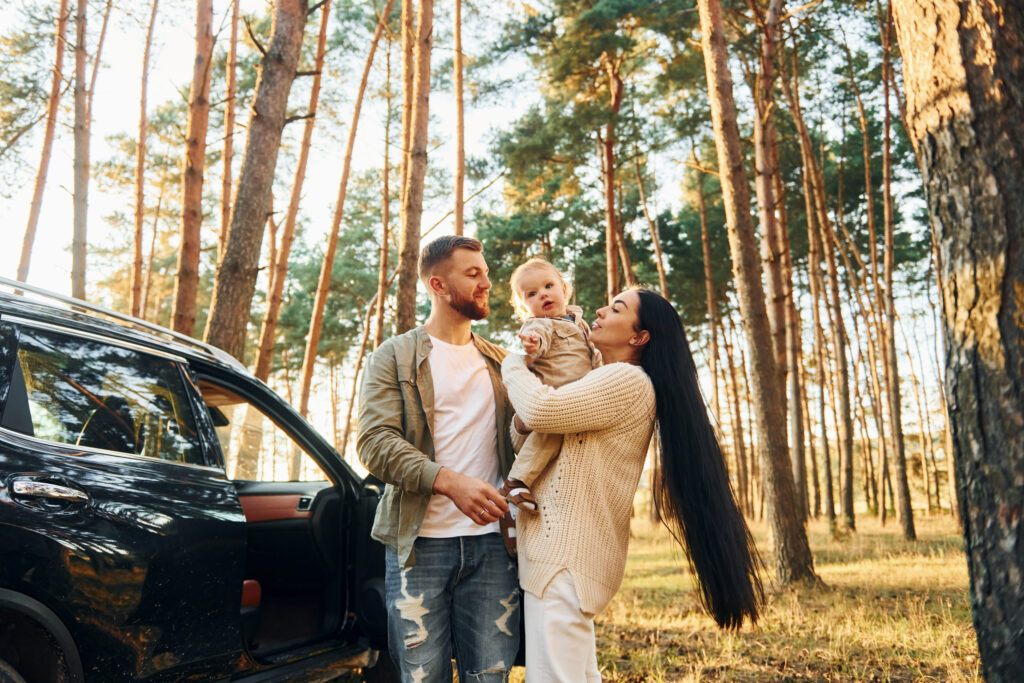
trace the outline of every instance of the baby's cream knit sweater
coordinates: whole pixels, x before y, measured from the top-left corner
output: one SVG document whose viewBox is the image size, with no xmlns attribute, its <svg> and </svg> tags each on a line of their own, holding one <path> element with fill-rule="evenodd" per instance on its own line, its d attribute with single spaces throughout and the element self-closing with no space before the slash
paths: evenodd
<svg viewBox="0 0 1024 683">
<path fill-rule="evenodd" d="M 520 581 L 524 590 L 541 597 L 553 577 L 564 568 L 573 576 L 583 611 L 596 614 L 604 609 L 622 584 L 628 547 L 632 504 L 654 427 L 655 399 L 652 384 L 641 367 L 618 362 L 595 369 L 579 380 L 556 388 L 545 385 L 527 369 L 522 355 L 512 353 L 503 361 L 502 374 L 509 398 L 522 422 L 536 432 L 564 434 L 561 454 L 538 477 L 531 488 L 539 504 L 539 515 L 518 514 L 517 527 Z M 526 437 L 513 429 L 513 441 L 517 451 Z"/>
</svg>

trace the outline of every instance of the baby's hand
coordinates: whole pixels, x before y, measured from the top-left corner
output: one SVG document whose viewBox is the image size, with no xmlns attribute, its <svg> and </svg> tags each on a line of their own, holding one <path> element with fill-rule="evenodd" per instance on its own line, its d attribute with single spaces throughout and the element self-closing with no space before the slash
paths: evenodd
<svg viewBox="0 0 1024 683">
<path fill-rule="evenodd" d="M 540 349 L 540 337 L 535 334 L 518 334 L 519 338 L 521 339 L 524 351 L 527 357 L 527 364 L 532 365 L 533 359 Z"/>
</svg>

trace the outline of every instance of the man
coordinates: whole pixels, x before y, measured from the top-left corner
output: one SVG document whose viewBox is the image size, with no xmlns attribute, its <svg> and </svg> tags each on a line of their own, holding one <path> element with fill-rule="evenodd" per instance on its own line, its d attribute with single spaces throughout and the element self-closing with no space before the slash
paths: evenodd
<svg viewBox="0 0 1024 683">
<path fill-rule="evenodd" d="M 452 681 L 451 657 L 455 658 L 460 681 L 506 681 L 519 646 L 520 596 L 515 562 L 507 555 L 497 522 L 509 509 L 498 489 L 514 458 L 508 433 L 512 411 L 501 380 L 500 365 L 506 352 L 471 332 L 471 322 L 488 316 L 490 283 L 480 241 L 462 236 L 445 236 L 430 243 L 420 252 L 419 275 L 431 299 L 431 314 L 424 325 L 384 342 L 367 361 L 360 392 L 358 454 L 369 471 L 387 484 L 376 514 L 372 535 L 386 546 L 386 592 L 390 652 L 405 681 Z"/>
</svg>

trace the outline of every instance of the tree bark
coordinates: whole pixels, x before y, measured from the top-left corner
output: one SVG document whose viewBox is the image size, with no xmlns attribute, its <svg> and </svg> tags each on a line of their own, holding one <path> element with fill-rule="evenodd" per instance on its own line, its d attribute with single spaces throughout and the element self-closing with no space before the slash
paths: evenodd
<svg viewBox="0 0 1024 683">
<path fill-rule="evenodd" d="M 318 107 L 330 12 L 330 0 L 326 0 L 322 7 L 316 54 L 314 61 L 314 73 L 301 144 L 288 209 L 282 231 L 278 252 L 274 260 L 267 308 L 261 327 L 254 373 L 257 378 L 265 382 L 269 376 L 277 328 L 291 248 L 294 238 L 298 213 Z"/>
<path fill-rule="evenodd" d="M 943 323 L 946 343 L 945 392 L 948 403 L 970 580 L 971 606 L 986 681 L 1024 681 L 1024 556 L 1020 553 L 1022 512 L 1021 477 L 1024 466 L 1024 335 L 1021 293 L 1024 289 L 1024 187 L 1024 97 L 1019 76 L 1024 70 L 1024 11 L 1019 4 L 992 0 L 952 4 L 926 0 L 901 0 L 892 6 L 901 48 L 910 138 L 922 162 L 927 200 L 938 233 L 944 289 Z"/>
<path fill-rule="evenodd" d="M 409 140 L 406 187 L 403 191 L 402 226 L 400 246 L 396 320 L 396 334 L 414 328 L 416 316 L 416 293 L 418 280 L 417 265 L 419 253 L 425 175 L 427 164 L 427 139 L 429 115 L 430 69 L 432 44 L 433 0 L 421 0 L 418 21 L 415 61 L 416 70 L 413 86 L 413 109 L 409 118 L 412 123 Z"/>
<path fill-rule="evenodd" d="M 384 313 L 389 282 L 387 276 L 390 251 L 390 206 L 391 202 L 390 185 L 390 138 L 392 110 L 391 71 L 391 41 L 388 37 L 388 49 L 386 53 L 386 78 L 385 95 L 387 103 L 385 118 L 384 155 L 382 177 L 382 206 L 381 217 L 382 225 L 381 244 L 379 253 L 378 276 L 376 299 L 376 320 L 374 338 L 374 350 L 383 342 L 384 328 Z"/>
<path fill-rule="evenodd" d="M 305 0 L 278 0 L 275 7 L 270 44 L 263 58 L 247 130 L 247 137 L 224 255 L 218 267 L 205 335 L 206 340 L 243 361 L 247 324 L 257 276 L 259 258 L 270 201 L 274 172 L 286 117 L 287 100 L 296 71 L 308 9 Z"/>
<path fill-rule="evenodd" d="M 765 484 L 764 490 L 776 554 L 776 575 L 779 582 L 785 584 L 807 579 L 814 579 L 813 560 L 799 513 L 786 440 L 786 425 L 780 394 L 783 388 L 776 383 L 777 372 L 770 342 L 770 332 L 750 210 L 749 188 L 740 146 L 731 78 L 728 69 L 720 2 L 716 0 L 698 0 L 705 67 L 719 162 L 719 169 L 728 224 L 734 274 L 741 311 L 745 324 L 752 368 L 751 372 Z"/>
<path fill-rule="evenodd" d="M 89 116 L 85 78 L 87 58 L 86 47 L 87 0 L 78 0 L 76 15 L 74 106 L 74 170 L 73 215 L 72 270 L 71 276 L 72 297 L 85 300 L 86 237 L 87 221 L 87 199 L 89 175 Z"/>
<path fill-rule="evenodd" d="M 61 0 L 56 21 L 55 55 L 53 65 L 53 74 L 48 101 L 44 134 L 30 208 L 29 216 L 24 236 L 17 273 L 17 279 L 23 282 L 27 281 L 30 262 L 47 176 L 57 118 L 63 80 L 63 62 L 68 15 L 68 0 Z"/>
<path fill-rule="evenodd" d="M 341 222 L 344 215 L 344 209 L 357 129 L 362 103 L 375 53 L 380 38 L 386 26 L 386 22 L 391 10 L 392 2 L 389 0 L 378 23 L 366 60 L 356 99 L 346 147 L 341 180 L 339 186 L 331 228 L 320 273 L 304 355 L 301 376 L 299 411 L 304 417 L 308 412 L 308 403 L 319 344 L 326 299 L 329 292 Z"/>
<path fill-rule="evenodd" d="M 712 408 L 717 417 L 720 413 L 718 386 L 718 338 L 717 334 L 718 320 L 718 311 L 711 262 L 710 239 L 707 218 L 706 196 L 704 186 L 704 173 L 698 170 L 698 207 L 700 220 L 704 275 L 706 294 L 706 303 L 708 314 L 710 337 L 709 365 L 712 378 Z"/>
<path fill-rule="evenodd" d="M 884 275 L 885 282 L 884 313 L 885 374 L 890 415 L 889 436 L 896 477 L 895 488 L 898 517 L 906 540 L 916 539 L 909 485 L 907 478 L 905 448 L 903 440 L 901 394 L 895 344 L 895 319 L 893 281 L 894 257 L 894 224 L 892 191 L 891 132 L 891 115 L 889 102 L 890 84 L 888 73 L 890 67 L 891 13 L 887 10 L 883 24 L 883 62 L 882 66 L 884 123 L 883 144 L 883 209 L 885 230 Z"/>
<path fill-rule="evenodd" d="M 131 288 L 130 307 L 132 316 L 139 316 L 141 309 L 141 296 L 143 273 L 143 251 L 142 247 L 144 220 L 145 160 L 146 154 L 148 69 L 154 25 L 158 6 L 158 0 L 153 0 L 149 19 L 143 56 L 140 97 L 139 131 L 136 152 L 136 167 L 135 180 L 136 184 L 134 226 L 134 248 L 133 265 L 130 284 Z"/>
<path fill-rule="evenodd" d="M 213 12 L 213 0 L 196 0 L 196 48 L 193 67 L 193 75 L 189 98 L 189 113 L 186 136 L 186 152 L 182 173 L 182 197 L 181 242 L 178 255 L 172 328 L 179 333 L 194 335 L 199 277 L 200 235 L 202 220 L 202 198 L 210 101 L 210 78 L 214 39 L 212 34 Z"/>
<path fill-rule="evenodd" d="M 239 11 L 239 0 L 231 0 L 231 12 L 230 34 L 226 68 L 226 87 L 222 162 L 223 166 L 221 190 L 221 220 L 218 241 L 217 262 L 222 259 L 230 224 L 232 178 L 233 145 L 236 111 L 237 81 L 237 42 Z"/>
<path fill-rule="evenodd" d="M 462 24 L 461 18 L 462 0 L 454 0 L 454 85 L 456 101 L 456 161 L 454 231 L 456 235 L 462 235 L 464 230 L 464 194 L 465 160 L 463 75 L 463 59 L 461 34 Z"/>
<path fill-rule="evenodd" d="M 761 231 L 761 256 L 766 274 L 768 304 L 767 309 L 777 376 L 775 380 L 783 387 L 786 383 L 787 362 L 786 347 L 786 307 L 782 268 L 781 245 L 777 213 L 774 179 L 779 170 L 775 166 L 769 143 L 774 127 L 774 111 L 773 92 L 775 77 L 776 36 L 782 0 L 770 0 L 767 10 L 761 18 L 759 68 L 754 89 L 756 114 L 754 118 L 755 184 Z M 753 0 L 749 0 L 750 8 L 760 16 L 760 5 Z M 779 393 L 785 413 L 786 391 Z"/>
<path fill-rule="evenodd" d="M 733 354 L 733 349 L 729 335 L 723 334 L 723 342 L 726 358 L 731 399 L 732 434 L 737 465 L 737 474 L 739 490 L 738 498 L 742 509 L 746 515 L 750 516 L 754 513 L 750 492 L 748 467 L 742 415 L 740 407 L 739 384 L 737 380 Z M 730 328 L 733 322 L 729 317 Z"/>
</svg>

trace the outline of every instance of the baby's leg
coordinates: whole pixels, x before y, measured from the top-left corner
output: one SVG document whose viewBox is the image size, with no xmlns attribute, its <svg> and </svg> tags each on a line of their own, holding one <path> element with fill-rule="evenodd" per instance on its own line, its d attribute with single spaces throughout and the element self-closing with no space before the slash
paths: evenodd
<svg viewBox="0 0 1024 683">
<path fill-rule="evenodd" d="M 560 450 L 563 439 L 561 435 L 534 433 L 529 434 L 521 449 L 500 492 L 519 508 L 532 513 L 537 510 L 537 504 L 529 488 L 551 460 Z"/>
</svg>

